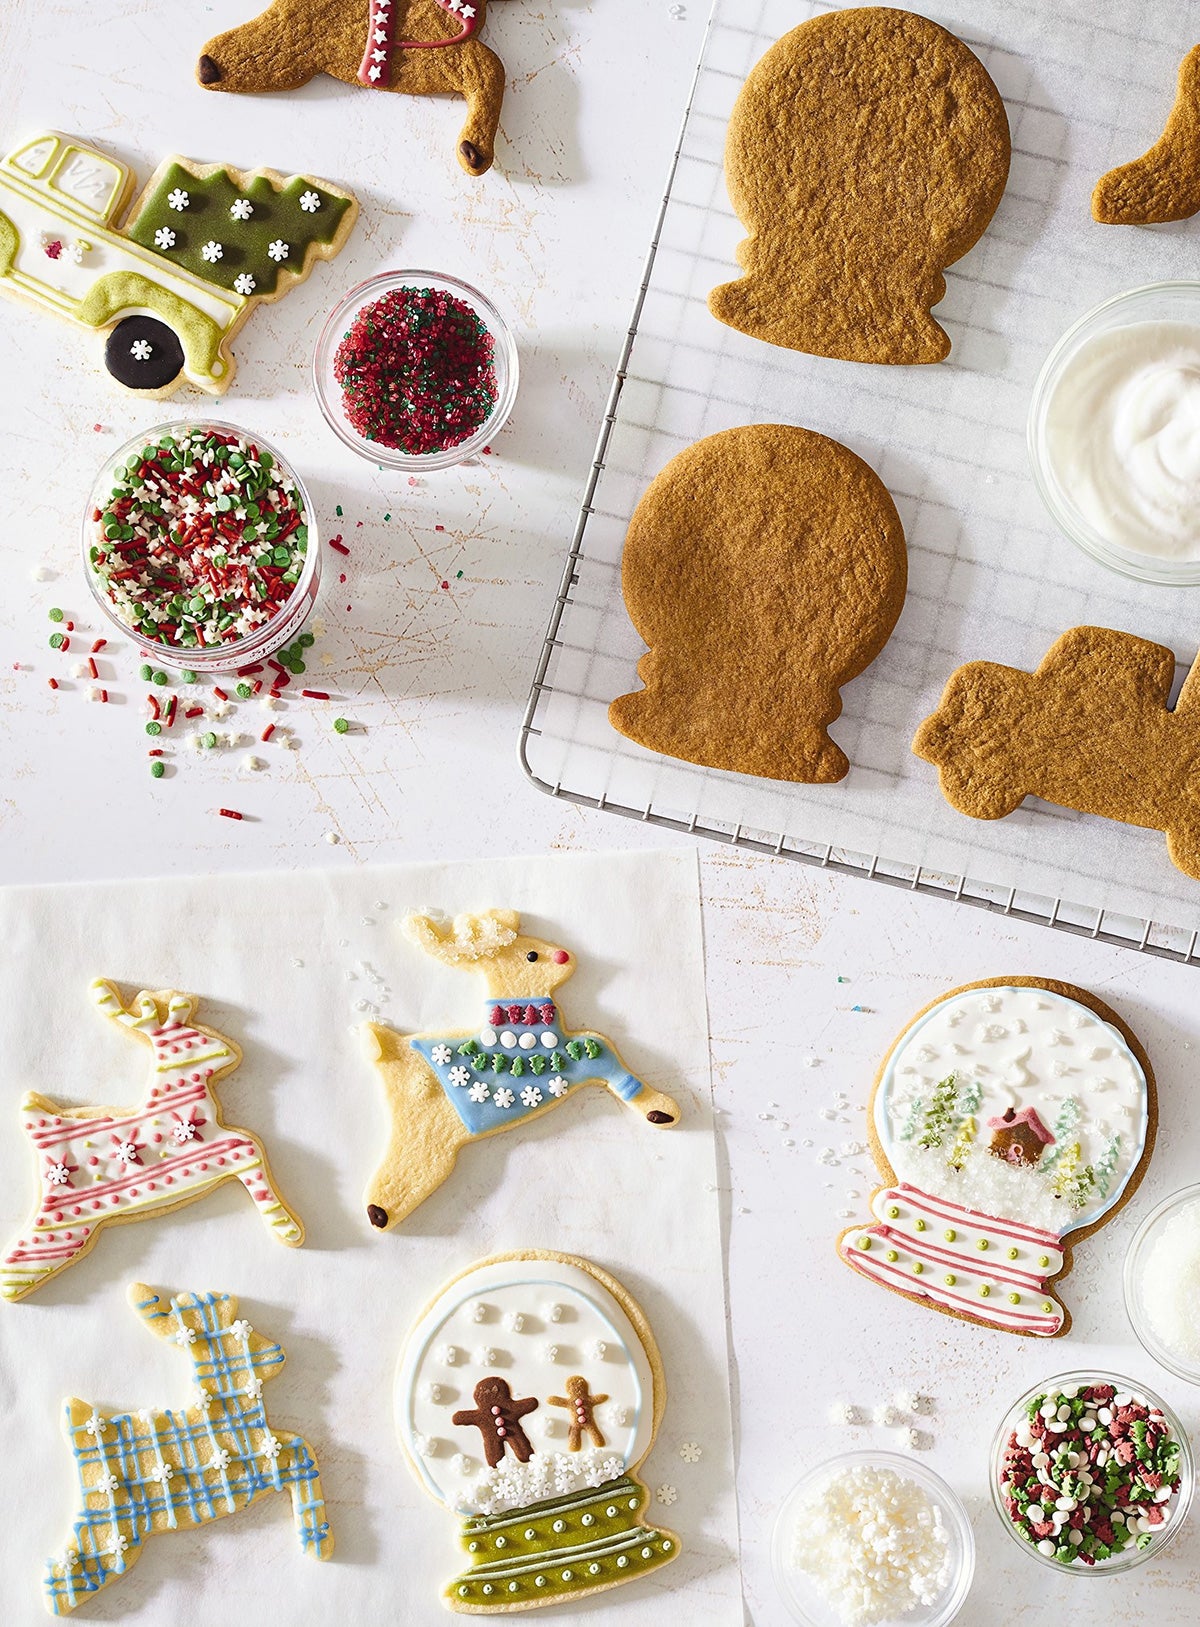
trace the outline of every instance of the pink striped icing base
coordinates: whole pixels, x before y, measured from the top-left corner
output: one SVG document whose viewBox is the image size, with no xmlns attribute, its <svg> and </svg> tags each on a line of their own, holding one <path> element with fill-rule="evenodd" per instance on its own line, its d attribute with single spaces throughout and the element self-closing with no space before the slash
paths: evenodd
<svg viewBox="0 0 1200 1627">
<path fill-rule="evenodd" d="M 927 1299 L 951 1311 L 1004 1330 L 1049 1337 L 1060 1332 L 1066 1319 L 1061 1306 L 1047 1293 L 1046 1282 L 1060 1271 L 1064 1262 L 1060 1238 L 1019 1221 L 987 1215 L 904 1183 L 878 1191 L 871 1200 L 875 1221 L 845 1233 L 838 1244 L 841 1257 L 858 1272 L 884 1286 Z"/>
</svg>

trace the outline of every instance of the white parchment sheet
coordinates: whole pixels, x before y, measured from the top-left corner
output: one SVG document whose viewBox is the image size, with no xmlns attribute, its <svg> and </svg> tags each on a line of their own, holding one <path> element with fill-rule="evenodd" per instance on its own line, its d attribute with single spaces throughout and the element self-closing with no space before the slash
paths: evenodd
<svg viewBox="0 0 1200 1627">
<path fill-rule="evenodd" d="M 548 1616 L 624 1626 L 686 1619 L 703 1627 L 741 1627 L 725 1310 L 696 860 L 692 854 L 641 853 L 194 880 L 10 890 L 0 894 L 0 1226 L 5 1241 L 22 1224 L 33 1196 L 33 1160 L 19 1125 L 18 1100 L 30 1088 L 68 1102 L 113 1105 L 141 1100 L 147 1052 L 93 1011 L 87 984 L 100 974 L 136 990 L 177 986 L 200 997 L 195 1016 L 238 1041 L 245 1060 L 217 1089 L 227 1121 L 260 1134 L 281 1189 L 308 1228 L 302 1249 L 277 1244 L 236 1182 L 180 1211 L 103 1231 L 92 1252 L 20 1304 L 0 1304 L 0 1622 L 10 1627 L 43 1621 L 42 1564 L 64 1547 L 77 1498 L 71 1452 L 59 1429 L 65 1396 L 120 1410 L 188 1404 L 191 1361 L 148 1333 L 124 1301 L 127 1284 L 235 1292 L 253 1326 L 283 1343 L 288 1363 L 264 1393 L 270 1423 L 303 1433 L 318 1455 L 337 1551 L 324 1565 L 302 1554 L 285 1493 L 205 1527 L 152 1537 L 135 1569 L 80 1609 L 78 1620 L 230 1627 L 234 1622 L 428 1624 L 442 1619 L 440 1588 L 459 1568 L 456 1522 L 412 1480 L 392 1428 L 392 1379 L 408 1323 L 445 1280 L 484 1254 L 529 1246 L 577 1252 L 612 1270 L 647 1311 L 661 1346 L 670 1393 L 662 1432 L 644 1470 L 654 1516 L 682 1534 L 683 1557 L 657 1575 Z M 409 909 L 476 910 L 518 907 L 529 930 L 571 949 L 579 969 L 561 991 L 567 1021 L 609 1034 L 632 1070 L 682 1102 L 681 1125 L 658 1133 L 600 1089 L 582 1091 L 539 1121 L 466 1149 L 453 1176 L 400 1230 L 373 1234 L 360 1196 L 387 1134 L 382 1088 L 360 1052 L 357 1025 L 375 1017 L 405 1030 L 474 1023 L 484 992 L 478 976 L 438 965 L 404 940 L 398 922 Z M 679 1456 L 686 1441 L 702 1446 L 697 1464 Z M 677 1492 L 668 1507 L 652 1495 L 661 1485 Z"/>
</svg>

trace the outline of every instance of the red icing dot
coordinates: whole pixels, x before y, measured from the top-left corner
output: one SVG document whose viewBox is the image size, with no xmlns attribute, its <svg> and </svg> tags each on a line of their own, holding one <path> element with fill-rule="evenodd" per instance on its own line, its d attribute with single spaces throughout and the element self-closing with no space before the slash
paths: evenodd
<svg viewBox="0 0 1200 1627">
<path fill-rule="evenodd" d="M 219 1166 L 223 1166 L 226 1162 L 225 1156 L 217 1156 L 216 1162 Z"/>
<path fill-rule="evenodd" d="M 132 1188 L 128 1190 L 131 1197 L 136 1197 L 138 1194 L 139 1188 Z"/>
<path fill-rule="evenodd" d="M 570 958 L 569 953 L 561 949 L 554 952 L 552 958 L 554 962 L 561 965 L 567 963 Z"/>
<path fill-rule="evenodd" d="M 155 1132 L 152 1139 L 156 1144 L 162 1142 L 163 1136 L 161 1132 Z"/>
</svg>

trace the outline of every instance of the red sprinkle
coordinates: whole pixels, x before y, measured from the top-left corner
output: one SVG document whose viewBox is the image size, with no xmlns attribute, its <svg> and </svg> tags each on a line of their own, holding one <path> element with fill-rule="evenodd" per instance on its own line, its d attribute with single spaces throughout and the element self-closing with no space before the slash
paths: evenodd
<svg viewBox="0 0 1200 1627">
<path fill-rule="evenodd" d="M 240 677 L 252 675 L 261 672 L 263 668 L 261 663 L 245 666 L 237 669 L 236 675 Z"/>
<path fill-rule="evenodd" d="M 197 705 L 185 710 L 184 715 L 185 719 L 191 719 L 203 715 L 204 711 L 203 706 Z"/>
<path fill-rule="evenodd" d="M 70 647 L 70 641 L 69 637 L 64 636 L 61 645 L 59 646 L 61 653 L 66 653 Z M 67 623 L 68 628 L 73 624 Z"/>
<path fill-rule="evenodd" d="M 90 655 L 87 663 L 89 675 L 92 679 L 98 678 L 98 670 L 95 661 Z"/>
<path fill-rule="evenodd" d="M 329 539 L 329 546 L 340 553 L 349 556 L 350 550 L 343 542 L 340 534 Z"/>
<path fill-rule="evenodd" d="M 177 703 L 177 698 L 173 693 L 169 699 L 164 716 L 165 724 L 168 728 L 172 726 L 175 719 Z"/>
<path fill-rule="evenodd" d="M 107 644 L 108 640 L 102 637 L 95 640 L 91 652 L 93 655 L 103 650 Z"/>
<path fill-rule="evenodd" d="M 108 703 L 108 693 L 106 689 L 100 689 L 98 693 L 98 698 L 101 703 Z"/>
<path fill-rule="evenodd" d="M 151 711 L 151 716 L 152 720 L 158 720 L 161 715 L 161 710 L 159 702 L 155 695 L 152 692 L 147 698 Z"/>
<path fill-rule="evenodd" d="M 271 722 L 263 731 L 260 739 L 264 742 L 269 741 L 275 729 L 276 725 Z"/>
<path fill-rule="evenodd" d="M 75 625 L 72 620 L 68 620 L 65 624 L 66 631 L 70 632 L 75 630 Z"/>
<path fill-rule="evenodd" d="M 160 748 L 156 748 L 148 751 L 148 757 L 155 758 L 163 756 L 165 752 Z"/>
<path fill-rule="evenodd" d="M 239 812 L 231 809 L 221 808 L 218 811 L 219 816 L 241 821 L 244 816 Z"/>
<path fill-rule="evenodd" d="M 55 690 L 59 688 L 58 680 L 51 676 L 48 680 L 49 687 Z"/>
<path fill-rule="evenodd" d="M 218 687 L 214 686 L 213 692 L 217 699 L 223 702 L 229 701 L 227 693 Z"/>
<path fill-rule="evenodd" d="M 332 697 L 327 692 L 310 689 L 301 689 L 301 695 L 305 697 L 326 701 Z"/>
</svg>

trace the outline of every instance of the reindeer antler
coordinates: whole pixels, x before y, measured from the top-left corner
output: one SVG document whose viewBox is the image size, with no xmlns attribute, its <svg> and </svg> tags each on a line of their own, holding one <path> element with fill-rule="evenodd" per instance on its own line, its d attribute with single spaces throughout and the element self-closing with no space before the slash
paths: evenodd
<svg viewBox="0 0 1200 1627">
<path fill-rule="evenodd" d="M 97 1007 L 104 1015 L 126 1027 L 136 1028 L 160 1023 L 168 1018 L 180 1022 L 187 1022 L 195 1005 L 194 996 L 173 990 L 151 991 L 141 990 L 126 1005 L 117 986 L 108 979 L 97 978 L 90 984 L 90 992 Z"/>
<path fill-rule="evenodd" d="M 433 957 L 449 964 L 485 959 L 512 944 L 519 932 L 520 918 L 518 911 L 493 909 L 479 914 L 462 913 L 456 916 L 452 923 L 438 923 L 430 915 L 414 914 L 403 918 L 402 929 L 411 941 Z"/>
</svg>

